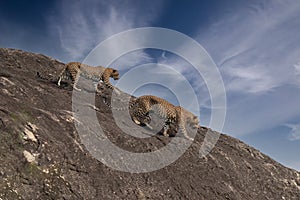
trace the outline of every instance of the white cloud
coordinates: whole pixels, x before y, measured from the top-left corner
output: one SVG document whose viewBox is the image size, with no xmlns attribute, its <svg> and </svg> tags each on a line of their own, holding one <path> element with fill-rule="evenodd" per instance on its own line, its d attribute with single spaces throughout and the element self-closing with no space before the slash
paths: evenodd
<svg viewBox="0 0 300 200">
<path fill-rule="evenodd" d="M 300 28 L 300 1 L 293 0 L 281 1 L 277 0 L 271 1 L 268 0 L 263 2 L 251 1 L 244 2 L 237 7 L 227 8 L 225 13 L 220 13 L 218 18 L 214 18 L 212 23 L 205 29 L 202 28 L 196 38 L 199 43 L 207 50 L 219 67 L 224 81 L 228 99 L 226 122 L 224 131 L 232 135 L 239 136 L 266 130 L 284 123 L 299 115 L 299 88 L 295 87 L 300 85 L 298 70 L 299 57 L 300 53 L 300 34 L 299 36 Z"/>
<path fill-rule="evenodd" d="M 150 3 L 144 2 L 137 2 L 133 4 L 131 1 L 107 1 L 97 1 L 95 0 L 86 2 L 84 1 L 59 1 L 57 7 L 59 11 L 56 17 L 54 16 L 49 20 L 50 24 L 49 29 L 59 36 L 61 46 L 66 52 L 65 60 L 69 61 L 74 60 L 81 60 L 99 43 L 114 34 L 133 28 L 143 26 L 148 26 L 159 14 L 162 6 L 160 2 L 156 1 Z M 138 51 L 127 56 L 121 59 L 123 65 L 133 65 L 142 60 L 147 60 L 149 56 L 144 51 Z M 115 44 L 109 48 L 111 49 L 103 49 L 103 51 L 112 51 L 121 44 Z"/>
<path fill-rule="evenodd" d="M 272 1 L 266 1 L 259 3 L 252 1 L 247 2 L 245 6 L 231 12 L 226 17 L 226 14 L 205 31 L 201 30 L 198 39 L 206 48 L 213 57 L 220 68 L 225 79 L 227 91 L 235 92 L 258 93 L 269 91 L 279 86 L 286 84 L 294 84 L 296 79 L 292 65 L 299 59 L 300 49 L 299 43 L 300 39 L 299 33 L 300 29 L 300 2 L 295 0 L 281 1 L 276 0 Z"/>
<path fill-rule="evenodd" d="M 300 75 L 300 62 L 296 63 L 298 64 L 293 65 L 295 72 L 296 75 Z"/>
<path fill-rule="evenodd" d="M 136 50 L 136 51 L 128 53 L 118 58 L 111 64 L 111 67 L 121 70 L 125 70 L 125 71 L 131 68 L 141 64 L 152 62 L 153 60 L 151 56 L 144 52 L 144 50 Z M 115 44 L 113 45 L 112 45 L 110 49 L 107 50 L 107 52 L 109 52 L 114 55 L 114 47 L 121 46 L 124 44 L 118 44 L 120 45 Z M 100 62 L 98 57 L 96 60 L 92 61 L 92 59 L 90 60 L 94 63 L 89 63 L 95 65 Z M 101 54 L 102 49 L 99 49 L 99 53 L 97 48 L 98 55 L 99 54 Z"/>
<path fill-rule="evenodd" d="M 222 72 L 227 75 L 232 78 L 231 79 L 230 81 L 227 81 L 226 90 L 232 92 L 257 93 L 262 92 L 269 91 L 276 87 L 278 85 L 277 84 L 273 79 L 268 73 L 268 72 L 261 67 L 259 66 L 243 67 L 234 67 L 228 66 L 225 71 Z"/>
<path fill-rule="evenodd" d="M 297 63 L 293 65 L 295 77 L 294 81 L 295 83 L 298 87 L 299 89 L 300 87 L 300 62 Z"/>
<path fill-rule="evenodd" d="M 183 81 L 180 77 L 176 77 L 176 74 L 173 75 L 173 79 L 172 80 L 168 80 L 168 82 L 172 82 L 178 86 L 176 87 L 180 87 L 180 85 L 182 85 L 184 81 L 188 81 L 191 86 L 194 90 L 197 95 L 202 97 L 199 100 L 200 105 L 206 107 L 207 101 L 209 99 L 210 99 L 207 89 L 205 81 L 201 78 L 201 74 L 197 72 L 194 68 L 194 71 L 192 65 L 181 58 L 173 55 L 168 55 L 166 56 L 164 52 L 161 57 L 161 59 L 158 59 L 158 63 L 172 67 L 175 70 L 185 78 Z M 171 71 L 167 72 L 163 72 L 166 73 L 172 74 L 174 72 Z M 162 73 L 159 71 L 155 72 L 158 73 Z M 196 83 L 193 79 L 197 80 Z"/>
<path fill-rule="evenodd" d="M 238 96 L 234 95 L 234 97 L 229 99 L 228 102 L 226 120 L 227 120 L 224 128 L 224 132 L 235 136 L 239 136 L 256 133 L 262 133 L 271 129 L 278 127 L 278 125 L 286 123 L 288 121 L 295 120 L 295 118 L 299 117 L 300 109 L 299 105 L 300 99 L 300 94 L 298 89 L 294 87 L 288 86 L 280 87 L 273 91 L 262 95 L 240 95 Z"/>
<path fill-rule="evenodd" d="M 300 140 L 300 123 L 298 124 L 287 124 L 285 125 L 291 129 L 289 135 L 288 139 L 292 141 L 296 140 Z"/>
</svg>

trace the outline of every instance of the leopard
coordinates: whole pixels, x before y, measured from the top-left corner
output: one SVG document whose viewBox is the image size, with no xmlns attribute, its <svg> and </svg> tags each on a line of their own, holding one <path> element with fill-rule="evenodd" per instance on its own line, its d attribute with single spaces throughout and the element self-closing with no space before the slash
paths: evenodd
<svg viewBox="0 0 300 200">
<path fill-rule="evenodd" d="M 150 114 L 153 113 L 157 114 L 160 117 L 164 119 L 163 134 L 165 136 L 170 136 L 168 132 L 172 126 L 169 125 L 174 124 L 178 126 L 178 132 L 182 132 L 186 139 L 194 140 L 188 136 L 185 125 L 188 124 L 192 129 L 196 129 L 200 128 L 199 122 L 199 118 L 189 111 L 180 106 L 176 106 L 164 99 L 153 95 L 145 95 L 134 99 L 130 101 L 128 106 L 130 115 L 133 122 L 138 125 L 144 125 L 151 129 L 150 123 L 151 121 Z M 108 106 L 113 109 L 120 110 L 124 110 L 124 108 L 114 108 L 110 105 L 105 102 L 104 103 Z"/>
<path fill-rule="evenodd" d="M 81 91 L 81 89 L 77 88 L 77 84 L 80 76 L 82 76 L 90 80 L 100 82 L 98 81 L 103 81 L 105 85 L 106 86 L 111 89 L 114 89 L 114 87 L 110 82 L 109 78 L 113 78 L 114 80 L 118 80 L 119 78 L 119 71 L 113 68 L 107 68 L 100 66 L 94 67 L 78 62 L 70 62 L 66 64 L 64 68 L 61 72 L 58 77 L 57 85 L 60 86 L 61 84 L 61 80 L 64 79 L 71 79 L 73 87 L 76 90 Z"/>
</svg>

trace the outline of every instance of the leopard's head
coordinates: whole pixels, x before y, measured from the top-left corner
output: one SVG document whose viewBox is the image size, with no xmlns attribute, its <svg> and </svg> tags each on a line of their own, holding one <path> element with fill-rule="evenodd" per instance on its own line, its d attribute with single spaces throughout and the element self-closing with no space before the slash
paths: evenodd
<svg viewBox="0 0 300 200">
<path fill-rule="evenodd" d="M 188 122 L 193 129 L 198 129 L 200 127 L 199 122 L 199 118 L 198 117 L 193 115 L 193 116 L 189 118 Z"/>
<path fill-rule="evenodd" d="M 119 78 L 119 74 L 118 70 L 112 68 L 108 68 L 108 69 L 110 72 L 110 77 L 114 79 L 114 80 L 118 80 Z"/>
<path fill-rule="evenodd" d="M 184 119 L 185 117 L 186 122 L 192 129 L 196 129 L 200 128 L 199 121 L 199 120 L 198 116 L 196 116 L 192 113 L 182 108 L 181 107 L 181 112 L 182 112 Z"/>
</svg>

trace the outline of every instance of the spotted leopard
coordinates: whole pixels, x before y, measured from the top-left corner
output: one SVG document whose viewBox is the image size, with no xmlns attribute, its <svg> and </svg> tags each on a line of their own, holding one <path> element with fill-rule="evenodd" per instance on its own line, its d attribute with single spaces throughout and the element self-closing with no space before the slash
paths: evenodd
<svg viewBox="0 0 300 200">
<path fill-rule="evenodd" d="M 151 120 L 149 114 L 152 112 L 156 113 L 160 117 L 165 119 L 163 130 L 163 136 L 169 136 L 168 131 L 170 128 L 170 124 L 174 124 L 178 125 L 178 131 L 183 133 L 186 138 L 191 139 L 187 134 L 185 126 L 186 124 L 190 125 L 194 129 L 199 129 L 199 121 L 198 117 L 193 114 L 180 106 L 176 106 L 165 100 L 159 97 L 151 95 L 145 95 L 130 101 L 128 106 L 131 117 L 134 122 L 139 125 L 145 125 L 151 129 L 153 128 L 149 124 Z M 104 101 L 105 104 L 111 108 L 117 110 L 123 110 L 126 108 L 114 108 L 106 102 Z"/>
<path fill-rule="evenodd" d="M 118 70 L 111 68 L 107 68 L 100 66 L 94 67 L 78 62 L 71 62 L 67 64 L 66 64 L 65 68 L 60 73 L 58 78 L 57 85 L 60 86 L 62 78 L 63 79 L 70 79 L 72 80 L 73 88 L 77 90 L 81 90 L 77 87 L 77 83 L 78 81 L 80 76 L 82 76 L 88 79 L 95 81 L 103 81 L 106 86 L 111 89 L 115 87 L 110 83 L 109 79 L 110 77 L 114 79 L 114 80 L 118 80 L 119 78 L 119 74 Z"/>
</svg>

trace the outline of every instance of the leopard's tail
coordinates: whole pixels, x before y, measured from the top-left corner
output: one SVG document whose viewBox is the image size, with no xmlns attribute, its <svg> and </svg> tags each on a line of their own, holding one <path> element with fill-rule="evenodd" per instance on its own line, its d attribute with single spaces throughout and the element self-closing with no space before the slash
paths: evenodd
<svg viewBox="0 0 300 200">
<path fill-rule="evenodd" d="M 56 83 L 59 87 L 62 79 L 63 79 L 65 72 L 66 74 L 67 67 L 65 67 L 60 73 L 58 76 L 58 78 L 56 79 Z M 76 80 L 73 80 L 73 75 L 72 78 L 73 82 L 74 81 Z M 74 84 L 76 85 L 75 82 Z"/>
<path fill-rule="evenodd" d="M 39 79 L 49 81 L 53 83 L 57 83 L 57 79 L 55 78 L 48 78 L 43 76 L 40 72 L 36 72 L 37 79 L 38 77 Z"/>
<path fill-rule="evenodd" d="M 128 109 L 130 110 L 131 109 L 135 106 L 137 102 L 136 99 L 132 100 L 129 101 L 129 105 L 128 106 L 120 107 L 119 108 L 115 107 L 110 104 L 103 98 L 103 103 L 111 109 L 121 111 Z"/>
<path fill-rule="evenodd" d="M 49 80 L 50 79 L 46 78 L 39 73 L 41 72 L 37 72 L 36 75 L 39 79 L 45 80 Z"/>
<path fill-rule="evenodd" d="M 107 103 L 105 100 L 103 100 L 104 104 L 110 108 L 114 110 L 119 110 L 117 111 L 126 110 L 127 108 L 127 107 L 116 108 Z M 90 104 L 86 104 L 84 105 L 88 106 L 97 111 L 99 111 L 101 110 L 94 105 Z M 132 109 L 135 104 L 135 100 L 134 102 L 130 103 L 129 107 L 128 107 L 129 110 Z"/>
</svg>

